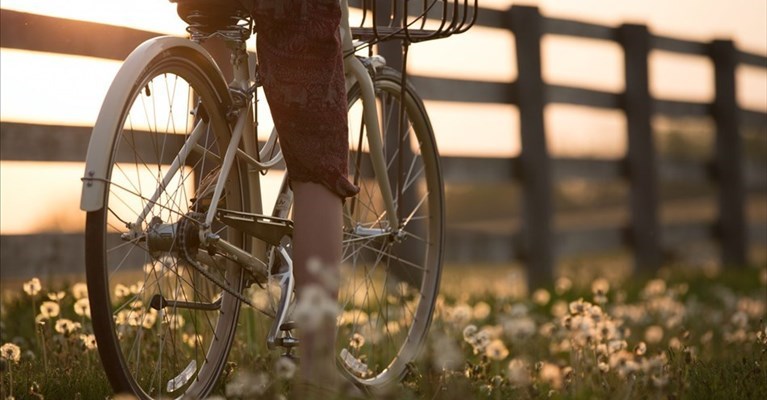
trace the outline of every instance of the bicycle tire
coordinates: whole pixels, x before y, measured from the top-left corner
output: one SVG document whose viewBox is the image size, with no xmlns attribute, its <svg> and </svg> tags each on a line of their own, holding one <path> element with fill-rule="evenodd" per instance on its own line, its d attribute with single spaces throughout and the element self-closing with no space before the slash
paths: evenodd
<svg viewBox="0 0 767 400">
<path fill-rule="evenodd" d="M 444 191 L 437 148 L 433 130 L 424 105 L 410 84 L 403 89 L 401 74 L 388 66 L 377 70 L 373 78 L 385 159 L 400 226 L 387 235 L 361 236 L 355 233 L 360 227 L 385 232 L 388 228 L 381 198 L 382 191 L 373 175 L 371 162 L 366 153 L 366 132 L 361 121 L 362 105 L 359 83 L 352 87 L 348 95 L 349 107 L 350 179 L 362 189 L 358 195 L 347 200 L 346 221 L 352 221 L 352 226 L 345 225 L 339 301 L 342 312 L 338 324 L 337 351 L 339 368 L 346 377 L 369 391 L 383 390 L 401 381 L 407 370 L 407 364 L 415 359 L 426 337 L 431 321 L 440 281 L 443 253 L 444 231 Z M 406 122 L 401 124 L 399 117 L 402 110 Z M 406 127 L 399 131 L 393 126 Z M 404 98 L 404 110 L 400 107 Z"/>
<path fill-rule="evenodd" d="M 141 66 L 134 84 L 126 86 L 112 85 L 99 116 L 120 115 L 119 124 L 115 131 L 94 133 L 114 136 L 105 183 L 103 208 L 87 212 L 85 233 L 86 271 L 93 324 L 99 352 L 107 376 L 115 393 L 130 393 L 140 398 L 204 398 L 217 384 L 233 341 L 241 302 L 197 270 L 190 261 L 206 251 L 194 240 L 200 225 L 200 214 L 207 210 L 205 188 L 217 181 L 216 168 L 222 158 L 231 134 L 226 116 L 229 94 L 223 77 L 211 60 L 188 46 L 170 46 L 151 58 L 136 50 L 128 59 Z M 227 180 L 220 208 L 247 211 L 248 184 L 243 166 L 236 160 Z M 211 258 L 203 265 L 209 275 L 229 284 L 234 291 L 241 293 L 245 280 L 242 268 L 232 261 L 207 253 Z M 207 122 L 195 149 L 168 183 L 161 182 L 178 150 L 191 137 L 190 133 L 201 120 Z M 250 241 L 234 229 L 215 223 L 213 231 L 237 246 L 247 246 Z M 121 69 L 115 82 L 124 74 L 127 80 L 132 72 Z M 151 201 L 156 191 L 161 195 Z M 129 99 L 125 103 L 114 99 Z"/>
</svg>

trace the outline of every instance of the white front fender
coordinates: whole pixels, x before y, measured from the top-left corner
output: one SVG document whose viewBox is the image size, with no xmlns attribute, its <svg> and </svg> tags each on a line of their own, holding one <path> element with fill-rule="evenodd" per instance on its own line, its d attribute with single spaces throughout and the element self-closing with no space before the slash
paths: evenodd
<svg viewBox="0 0 767 400">
<path fill-rule="evenodd" d="M 229 101 L 228 94 L 223 76 L 210 55 L 198 44 L 184 38 L 165 36 L 151 39 L 144 42 L 129 55 L 119 70 L 107 93 L 92 132 L 87 152 L 80 207 L 83 211 L 97 211 L 104 206 L 105 192 L 110 165 L 110 160 L 116 134 L 123 124 L 124 108 L 129 107 L 142 75 L 152 60 L 169 52 L 174 52 L 192 58 L 208 71 L 219 75 L 210 77 L 220 96 L 220 100 L 225 103 Z"/>
</svg>

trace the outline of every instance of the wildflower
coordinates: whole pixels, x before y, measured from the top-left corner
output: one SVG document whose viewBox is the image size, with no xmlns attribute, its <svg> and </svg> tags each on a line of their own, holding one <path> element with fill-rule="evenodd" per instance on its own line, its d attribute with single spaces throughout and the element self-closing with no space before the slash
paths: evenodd
<svg viewBox="0 0 767 400">
<path fill-rule="evenodd" d="M 151 308 L 148 312 L 144 313 L 143 318 L 141 322 L 142 327 L 146 329 L 151 329 L 154 325 L 156 321 L 157 315 L 158 314 L 156 309 Z"/>
<path fill-rule="evenodd" d="M 548 383 L 552 387 L 559 390 L 562 386 L 563 376 L 561 369 L 556 365 L 547 362 L 543 362 L 540 367 L 540 370 L 539 374 L 541 381 Z"/>
<path fill-rule="evenodd" d="M 91 334 L 80 334 L 80 339 L 87 350 L 92 350 L 97 348 L 97 344 L 96 342 L 95 335 Z"/>
<path fill-rule="evenodd" d="M 431 343 L 432 357 L 432 364 L 435 369 L 442 370 L 454 370 L 462 365 L 464 361 L 462 353 L 451 338 L 445 335 L 437 335 Z"/>
<path fill-rule="evenodd" d="M 573 315 L 584 314 L 586 310 L 589 305 L 589 303 L 583 301 L 582 297 L 581 299 L 569 303 L 568 308 L 571 315 Z"/>
<path fill-rule="evenodd" d="M 302 290 L 293 315 L 296 321 L 299 321 L 303 328 L 309 330 L 315 330 L 328 320 L 332 321 L 336 321 L 338 316 L 339 308 L 337 301 L 331 298 L 326 289 L 318 285 L 309 285 Z"/>
<path fill-rule="evenodd" d="M 65 297 L 66 293 L 64 291 L 60 291 L 58 292 L 51 292 L 47 294 L 48 298 L 53 301 L 59 301 Z"/>
<path fill-rule="evenodd" d="M 480 321 L 486 319 L 490 315 L 491 311 L 491 307 L 486 302 L 480 301 L 473 307 L 473 319 Z"/>
<path fill-rule="evenodd" d="M 637 356 L 642 356 L 646 353 L 647 349 L 647 347 L 645 343 L 643 342 L 639 342 L 639 344 L 635 347 L 634 352 Z"/>
<path fill-rule="evenodd" d="M 530 337 L 536 332 L 537 328 L 535 321 L 531 318 L 526 316 L 521 318 L 512 318 L 503 322 L 503 327 L 504 331 L 509 338 L 522 340 Z"/>
<path fill-rule="evenodd" d="M 664 387 L 668 384 L 669 380 L 669 376 L 666 374 L 664 374 L 660 373 L 662 374 L 653 374 L 651 377 L 652 382 L 655 387 L 660 388 Z"/>
<path fill-rule="evenodd" d="M 163 322 L 164 323 L 168 324 L 168 327 L 173 330 L 179 329 L 185 325 L 185 321 L 182 315 L 178 314 L 171 314 L 164 317 Z M 128 321 L 131 325 L 135 325 L 130 322 L 134 321 L 132 319 Z M 136 320 L 136 326 L 140 325 L 138 320 Z M 136 315 L 135 313 L 131 315 Z"/>
<path fill-rule="evenodd" d="M 73 295 L 76 300 L 78 300 L 83 299 L 88 297 L 88 292 L 87 285 L 84 283 L 80 282 L 73 285 L 71 289 Z"/>
<path fill-rule="evenodd" d="M 31 281 L 26 282 L 23 284 L 23 288 L 24 292 L 31 296 L 34 296 L 38 294 L 41 290 L 41 283 L 39 279 L 35 277 L 30 280 Z"/>
<path fill-rule="evenodd" d="M 119 299 L 127 296 L 130 295 L 130 288 L 122 284 L 118 283 L 115 288 L 114 291 L 115 297 Z"/>
<path fill-rule="evenodd" d="M 365 342 L 365 337 L 360 334 L 356 332 L 355 332 L 351 338 L 350 339 L 349 346 L 353 349 L 358 350 L 364 346 Z"/>
<path fill-rule="evenodd" d="M 550 294 L 547 290 L 543 289 L 538 289 L 533 293 L 532 298 L 534 303 L 540 306 L 544 306 L 549 303 L 551 296 Z"/>
<path fill-rule="evenodd" d="M 62 319 L 57 320 L 55 325 L 55 329 L 58 333 L 67 335 L 72 333 L 80 328 L 80 324 L 65 318 L 60 318 Z"/>
<path fill-rule="evenodd" d="M 508 366 L 508 378 L 510 382 L 513 387 L 518 387 L 527 386 L 530 382 L 530 375 L 527 362 L 521 359 L 516 358 L 511 360 Z"/>
<path fill-rule="evenodd" d="M 495 339 L 488 344 L 485 349 L 485 355 L 490 359 L 499 361 L 505 359 L 509 355 L 509 351 L 503 342 L 499 339 Z"/>
<path fill-rule="evenodd" d="M 645 286 L 642 292 L 643 297 L 647 298 L 656 297 L 661 295 L 665 293 L 666 289 L 666 282 L 661 279 L 656 279 L 648 282 Z"/>
<path fill-rule="evenodd" d="M 645 340 L 649 343 L 654 344 L 659 343 L 663 338 L 664 334 L 663 327 L 656 325 L 654 325 L 647 328 L 645 332 Z"/>
<path fill-rule="evenodd" d="M 231 381 L 225 385 L 225 394 L 227 398 L 233 397 L 242 398 L 254 398 L 263 395 L 269 384 L 269 377 L 264 373 L 253 374 L 253 373 L 243 371 L 236 373 Z"/>
<path fill-rule="evenodd" d="M 19 363 L 20 359 L 21 352 L 19 347 L 15 344 L 11 343 L 4 343 L 0 348 L 0 357 L 12 362 Z"/>
<path fill-rule="evenodd" d="M 296 365 L 290 358 L 286 357 L 280 357 L 275 363 L 274 370 L 277 377 L 281 379 L 288 380 L 293 378 L 297 369 Z"/>
<path fill-rule="evenodd" d="M 551 314 L 556 318 L 560 318 L 565 316 L 568 312 L 568 307 L 567 303 L 561 300 L 559 300 L 552 305 L 551 310 Z"/>
<path fill-rule="evenodd" d="M 476 325 L 470 324 L 465 327 L 463 331 L 463 337 L 467 342 L 471 342 L 478 331 L 478 329 Z"/>
<path fill-rule="evenodd" d="M 47 319 L 55 317 L 59 315 L 60 311 L 60 307 L 58 303 L 51 301 L 46 301 L 41 304 L 40 309 L 41 314 L 43 319 Z"/>
<path fill-rule="evenodd" d="M 461 326 L 466 324 L 471 320 L 472 316 L 473 309 L 468 305 L 463 303 L 457 305 L 451 309 L 446 320 L 455 324 L 456 325 Z"/>
<path fill-rule="evenodd" d="M 367 324 L 369 320 L 368 314 L 364 311 L 357 309 L 353 309 L 348 311 L 344 310 L 338 318 L 338 326 L 351 325 L 362 326 Z"/>
<path fill-rule="evenodd" d="M 592 282 L 591 288 L 593 294 L 598 295 L 604 295 L 609 292 L 610 286 L 609 282 L 604 278 L 598 278 Z"/>
<path fill-rule="evenodd" d="M 74 310 L 77 315 L 90 318 L 91 317 L 90 304 L 88 298 L 81 298 L 75 302 L 74 306 Z"/>
<path fill-rule="evenodd" d="M 571 289 L 572 285 L 572 281 L 568 278 L 564 277 L 561 277 L 556 280 L 555 285 L 555 290 L 558 295 L 561 295 L 565 293 Z"/>
</svg>

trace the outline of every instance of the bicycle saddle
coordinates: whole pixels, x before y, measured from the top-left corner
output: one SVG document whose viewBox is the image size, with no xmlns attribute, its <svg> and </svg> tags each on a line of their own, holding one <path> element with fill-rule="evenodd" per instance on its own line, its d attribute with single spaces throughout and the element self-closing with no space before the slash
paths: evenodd
<svg viewBox="0 0 767 400">
<path fill-rule="evenodd" d="M 180 18 L 190 25 L 206 32 L 213 32 L 235 24 L 240 20 L 249 17 L 255 6 L 255 0 L 169 0 L 173 3 L 177 3 L 177 12 Z"/>
</svg>

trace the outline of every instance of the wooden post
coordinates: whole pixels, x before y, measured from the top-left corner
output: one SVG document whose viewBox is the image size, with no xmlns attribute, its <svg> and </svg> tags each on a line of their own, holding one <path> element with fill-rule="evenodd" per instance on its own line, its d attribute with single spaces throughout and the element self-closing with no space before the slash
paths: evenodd
<svg viewBox="0 0 767 400">
<path fill-rule="evenodd" d="M 548 153 L 544 122 L 545 90 L 541 69 L 541 46 L 542 26 L 543 20 L 537 7 L 513 6 L 510 10 L 510 20 L 511 28 L 514 33 L 517 52 L 518 78 L 513 86 L 520 113 L 520 129 L 522 150 L 519 159 L 524 200 L 522 243 L 522 252 L 527 263 L 530 288 L 552 282 L 555 257 L 555 247 L 553 242 L 552 225 L 553 208 L 552 203 L 552 182 L 550 161 Z"/>
<path fill-rule="evenodd" d="M 648 57 L 650 49 L 650 33 L 645 25 L 623 24 L 619 31 L 619 39 L 624 51 L 625 73 L 625 90 L 623 107 L 626 115 L 628 134 L 628 146 L 626 158 L 628 176 L 630 183 L 630 205 L 632 220 L 630 231 L 631 242 L 633 246 L 636 269 L 649 272 L 657 270 L 662 262 L 658 205 L 658 173 L 651 121 L 653 111 L 649 89 Z"/>
<path fill-rule="evenodd" d="M 747 231 L 744 208 L 745 198 L 745 187 L 742 167 L 743 153 L 738 116 L 739 110 L 736 98 L 736 88 L 735 71 L 738 61 L 736 48 L 731 40 L 714 40 L 710 47 L 715 73 L 715 99 L 711 110 L 716 124 L 716 146 L 715 163 L 719 187 L 719 218 L 717 226 L 717 232 L 721 240 L 721 256 L 723 265 L 745 266 L 747 259 Z"/>
</svg>

